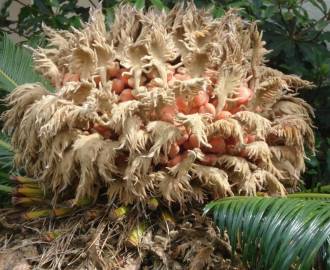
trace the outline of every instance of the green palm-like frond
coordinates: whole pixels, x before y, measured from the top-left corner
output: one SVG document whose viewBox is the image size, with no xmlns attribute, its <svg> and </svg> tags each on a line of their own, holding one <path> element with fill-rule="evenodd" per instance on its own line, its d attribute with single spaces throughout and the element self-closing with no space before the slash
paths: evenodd
<svg viewBox="0 0 330 270">
<path fill-rule="evenodd" d="M 287 197 L 289 199 L 295 199 L 312 200 L 319 200 L 330 201 L 330 194 L 324 193 L 312 193 L 298 192 L 296 193 L 288 194 Z"/>
<path fill-rule="evenodd" d="M 10 143 L 10 138 L 4 134 L 2 133 L 0 133 L 0 169 L 10 170 L 12 169 L 13 153 Z"/>
<path fill-rule="evenodd" d="M 18 46 L 9 39 L 5 34 L 0 41 L 0 90 L 4 90 L 7 94 L 18 86 L 25 83 L 41 82 L 49 91 L 53 91 L 53 88 L 50 83 L 37 73 L 33 68 L 32 54 L 22 47 Z M 9 138 L 2 133 L 0 133 L 0 185 L 5 188 L 0 190 L 1 191 L 6 191 L 6 189 L 10 188 L 11 183 L 9 179 L 9 174 L 12 170 L 13 153 L 11 147 Z M 4 192 L 0 192 L 0 203 L 8 201 L 9 197 Z"/>
<path fill-rule="evenodd" d="M 6 206 L 10 200 L 10 195 L 8 194 L 8 190 L 10 190 L 12 184 L 10 180 L 9 174 L 12 170 L 13 154 L 10 143 L 10 138 L 4 134 L 0 132 L 0 205 L 4 203 Z"/>
<path fill-rule="evenodd" d="M 25 49 L 17 45 L 8 38 L 5 34 L 0 41 L 0 88 L 6 91 L 6 92 L 10 92 L 18 86 L 22 84 L 27 83 L 41 82 L 48 90 L 52 91 L 52 88 L 48 81 L 41 77 L 33 68 L 33 62 L 31 54 Z"/>
<path fill-rule="evenodd" d="M 283 270 L 288 269 L 292 265 L 300 266 L 294 269 L 312 269 L 316 257 L 326 265 L 326 269 L 330 269 L 329 256 L 330 214 L 330 202 L 324 201 L 324 195 L 321 201 L 317 199 L 311 200 L 292 198 L 239 197 L 229 198 L 213 202 L 209 204 L 205 207 L 205 212 L 212 212 L 215 222 L 221 230 L 227 231 L 234 252 L 239 244 L 242 252 L 242 260 L 253 269 L 279 269 Z M 305 194 L 304 198 L 312 198 Z"/>
<path fill-rule="evenodd" d="M 4 170 L 0 170 L 0 185 L 10 186 L 11 183 L 10 182 L 9 174 L 5 171 Z M 1 192 L 1 188 L 0 190 Z"/>
<path fill-rule="evenodd" d="M 0 170 L 0 208 L 3 206 L 8 206 L 10 203 L 11 196 L 10 193 L 11 192 L 13 188 L 10 182 L 9 175 L 6 171 Z"/>
</svg>

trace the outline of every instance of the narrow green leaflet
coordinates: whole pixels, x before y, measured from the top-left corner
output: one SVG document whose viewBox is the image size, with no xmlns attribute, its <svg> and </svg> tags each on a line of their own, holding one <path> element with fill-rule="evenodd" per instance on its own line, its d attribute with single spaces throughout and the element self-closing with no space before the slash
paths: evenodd
<svg viewBox="0 0 330 270">
<path fill-rule="evenodd" d="M 0 132 L 0 206 L 3 204 L 7 205 L 10 201 L 10 197 L 7 190 L 11 190 L 12 186 L 11 188 L 12 183 L 9 177 L 10 172 L 12 172 L 13 168 L 13 158 L 14 154 L 11 147 L 9 137 L 4 134 Z"/>
<path fill-rule="evenodd" d="M 165 5 L 161 0 L 150 0 L 150 1 L 152 4 L 153 5 L 160 9 L 168 9 Z"/>
<path fill-rule="evenodd" d="M 145 6 L 145 0 L 136 0 L 135 2 L 135 6 L 139 9 L 143 9 Z"/>
<path fill-rule="evenodd" d="M 299 266 L 293 269 L 311 269 L 316 260 L 324 266 L 329 265 L 330 208 L 330 194 L 324 194 L 298 193 L 286 198 L 244 197 L 238 197 L 228 198 L 209 203 L 204 209 L 205 213 L 212 213 L 215 222 L 222 232 L 227 232 L 234 252 L 239 244 L 243 261 L 253 269 L 282 270 L 291 269 L 292 265 Z"/>
<path fill-rule="evenodd" d="M 31 54 L 25 49 L 17 45 L 9 39 L 7 35 L 3 35 L 5 36 L 0 40 L 0 89 L 1 89 L 9 93 L 19 85 L 26 83 L 30 83 L 41 82 L 48 90 L 53 92 L 53 88 L 48 81 L 41 77 L 33 68 L 33 62 Z"/>
<path fill-rule="evenodd" d="M 11 170 L 12 168 L 13 154 L 10 143 L 10 138 L 4 134 L 0 132 L 0 169 L 2 169 Z"/>
</svg>

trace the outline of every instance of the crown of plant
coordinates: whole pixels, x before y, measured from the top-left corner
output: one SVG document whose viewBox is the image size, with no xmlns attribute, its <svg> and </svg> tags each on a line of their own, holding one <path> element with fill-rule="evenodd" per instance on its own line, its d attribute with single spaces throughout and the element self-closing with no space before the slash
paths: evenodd
<svg viewBox="0 0 330 270">
<path fill-rule="evenodd" d="M 213 19 L 207 11 L 197 10 L 194 5 L 178 6 L 167 13 L 152 9 L 146 12 L 124 5 L 116 9 L 114 22 L 107 31 L 101 9 L 93 10 L 89 21 L 80 30 L 58 31 L 44 27 L 49 42 L 47 47 L 34 50 L 35 69 L 52 82 L 56 89 L 56 93 L 50 93 L 39 83 L 21 85 L 6 98 L 9 108 L 3 115 L 5 131 L 12 136 L 12 145 L 15 150 L 15 163 L 18 168 L 24 168 L 28 176 L 41 179 L 47 189 L 53 192 L 55 201 L 74 190 L 76 201 L 85 197 L 97 198 L 100 192 L 106 191 L 109 200 L 124 204 L 137 203 L 147 203 L 151 197 L 156 197 L 169 204 L 178 202 L 181 206 L 193 201 L 201 202 L 228 195 L 238 194 L 255 195 L 258 190 L 281 195 L 286 194 L 286 189 L 295 187 L 304 168 L 305 147 L 314 150 L 314 140 L 310 117 L 313 113 L 309 105 L 296 96 L 297 89 L 311 87 L 310 83 L 292 75 L 286 75 L 267 66 L 264 57 L 267 51 L 255 23 L 249 24 L 238 17 L 232 9 L 219 19 Z"/>
</svg>

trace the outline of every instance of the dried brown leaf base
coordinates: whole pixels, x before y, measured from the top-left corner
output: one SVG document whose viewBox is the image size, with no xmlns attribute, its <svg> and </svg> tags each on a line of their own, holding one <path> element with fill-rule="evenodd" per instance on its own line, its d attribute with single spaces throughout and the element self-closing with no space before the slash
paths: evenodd
<svg viewBox="0 0 330 270">
<path fill-rule="evenodd" d="M 195 269 L 245 269 L 237 257 L 231 258 L 231 248 L 219 231 L 208 217 L 203 217 L 200 211 L 194 210 L 190 213 L 175 215 L 159 210 L 146 210 L 143 217 L 139 214 L 141 209 L 129 209 L 127 213 L 120 215 L 123 211 L 113 211 L 116 209 L 106 209 L 97 206 L 83 211 L 79 210 L 68 217 L 56 218 L 47 217 L 20 223 L 12 218 L 17 215 L 17 210 L 1 210 L 2 217 L 0 225 L 0 269 L 121 269 L 131 270 L 140 269 Z"/>
</svg>

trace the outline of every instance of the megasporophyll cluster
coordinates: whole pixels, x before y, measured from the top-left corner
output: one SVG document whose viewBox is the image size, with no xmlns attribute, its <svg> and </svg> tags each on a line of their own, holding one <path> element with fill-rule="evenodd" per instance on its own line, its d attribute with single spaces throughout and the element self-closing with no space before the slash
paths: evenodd
<svg viewBox="0 0 330 270">
<path fill-rule="evenodd" d="M 295 188 L 304 167 L 305 145 L 313 151 L 314 141 L 310 117 L 312 110 L 304 101 L 296 96 L 297 90 L 311 85 L 295 75 L 286 75 L 267 66 L 264 56 L 267 52 L 262 37 L 255 24 L 247 23 L 237 16 L 235 11 L 229 11 L 221 19 L 214 19 L 205 11 L 200 11 L 192 5 L 186 7 L 178 6 L 167 13 L 152 9 L 146 13 L 128 6 L 121 6 L 116 10 L 114 21 L 108 32 L 101 9 L 92 10 L 90 20 L 80 30 L 58 31 L 44 27 L 49 43 L 46 48 L 39 48 L 34 51 L 35 68 L 55 85 L 56 93 L 50 93 L 39 83 L 22 85 L 6 98 L 9 108 L 2 117 L 5 121 L 4 130 L 12 136 L 16 166 L 25 170 L 27 175 L 42 180 L 44 186 L 54 194 L 54 203 L 74 191 L 76 201 L 87 196 L 96 200 L 101 189 L 106 191 L 108 199 L 122 204 L 145 203 L 152 197 L 156 197 L 167 204 L 178 203 L 183 206 L 192 201 L 204 202 L 228 195 L 238 194 L 255 195 L 257 191 L 264 191 L 270 194 L 285 194 L 287 188 Z"/>
</svg>

